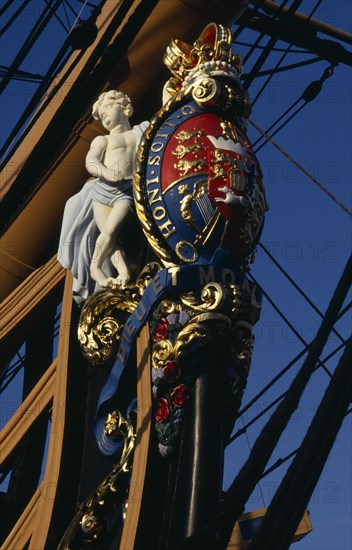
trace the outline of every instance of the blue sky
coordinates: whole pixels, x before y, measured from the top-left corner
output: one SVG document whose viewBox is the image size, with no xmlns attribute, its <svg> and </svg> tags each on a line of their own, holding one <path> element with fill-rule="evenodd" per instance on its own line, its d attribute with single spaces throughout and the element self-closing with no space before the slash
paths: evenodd
<svg viewBox="0 0 352 550">
<path fill-rule="evenodd" d="M 351 250 L 351 224 L 349 216 L 275 148 L 268 144 L 257 154 L 263 169 L 270 208 L 262 237 L 263 244 L 324 314 Z M 351 69 L 341 64 L 326 82 L 318 98 L 307 106 L 284 128 L 274 138 L 287 152 L 310 172 L 341 201 L 350 208 L 351 140 Z M 309 505 L 314 532 L 292 547 L 298 550 L 350 550 L 352 546 L 351 519 L 352 515 L 351 480 L 352 446 L 351 414 L 345 420 Z M 255 329 L 256 343 L 244 405 L 286 365 L 302 348 L 302 343 L 265 299 L 261 318 Z M 257 260 L 252 269 L 253 274 L 306 342 L 310 342 L 319 326 L 320 317 L 283 276 L 263 251 L 259 250 Z M 264 130 L 297 99 L 309 83 L 320 78 L 329 62 L 321 62 L 276 74 L 254 107 L 251 118 Z M 320 368 L 313 376 L 296 413 L 292 418 L 273 455 L 270 464 L 294 450 L 300 444 L 329 380 L 325 372 Z M 2 138 L 6 135 L 37 85 L 17 81 L 10 84 L 3 97 L 1 115 Z M 233 443 L 226 453 L 225 488 L 229 484 L 249 453 L 249 449 L 268 417 L 268 412 L 247 431 L 248 438 L 243 435 Z M 350 0 L 324 0 L 313 17 L 350 32 L 352 11 Z M 1 64 L 8 65 L 17 51 L 19 34 L 33 25 L 42 1 L 34 0 L 28 13 L 22 15 L 14 32 L 5 34 L 6 48 L 1 47 Z M 246 509 L 251 510 L 267 506 L 287 467 L 287 463 L 262 480 L 250 499 Z M 239 420 L 235 430 L 248 422 L 275 398 L 286 389 L 301 365 L 302 359 Z M 52 54 L 51 48 L 39 48 L 30 54 L 20 69 L 44 73 Z M 52 49 L 64 39 L 65 32 L 58 23 L 52 25 L 49 38 Z M 345 339 L 351 332 L 351 317 L 347 314 L 335 327 Z M 338 346 L 340 340 L 332 334 L 321 357 L 326 356 Z M 295 52 L 288 55 L 284 64 L 295 63 L 310 56 Z M 245 30 L 237 40 L 253 43 L 258 33 Z M 280 53 L 273 50 L 262 69 L 273 67 Z M 312 0 L 304 0 L 299 10 L 308 14 L 317 3 Z M 255 79 L 249 91 L 252 98 L 259 91 L 264 79 Z M 337 363 L 340 352 L 326 364 L 332 373 Z M 249 47 L 234 45 L 234 51 L 245 55 Z M 253 143 L 259 134 L 249 126 L 249 136 Z M 248 71 L 258 53 L 254 53 L 244 71 Z M 285 42 L 278 42 L 276 47 L 285 48 Z M 266 45 L 267 37 L 260 44 Z"/>
</svg>

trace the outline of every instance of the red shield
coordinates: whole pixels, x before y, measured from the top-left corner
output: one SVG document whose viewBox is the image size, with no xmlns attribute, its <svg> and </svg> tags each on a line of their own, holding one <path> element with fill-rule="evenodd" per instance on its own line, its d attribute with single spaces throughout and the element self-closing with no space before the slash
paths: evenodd
<svg viewBox="0 0 352 550">
<path fill-rule="evenodd" d="M 161 170 L 161 186 L 163 194 L 186 179 L 192 176 L 207 180 L 207 194 L 215 209 L 227 222 L 218 247 L 229 249 L 235 258 L 242 258 L 248 254 L 256 242 L 263 223 L 265 208 L 265 198 L 261 171 L 251 145 L 242 130 L 229 121 L 211 113 L 202 113 L 188 119 L 177 127 L 168 141 L 163 156 Z M 199 238 L 197 243 L 203 242 Z"/>
</svg>

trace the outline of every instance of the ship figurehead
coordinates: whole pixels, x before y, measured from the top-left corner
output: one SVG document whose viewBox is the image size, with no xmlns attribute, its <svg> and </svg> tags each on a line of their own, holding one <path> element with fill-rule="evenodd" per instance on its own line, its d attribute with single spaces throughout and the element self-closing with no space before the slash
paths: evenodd
<svg viewBox="0 0 352 550">
<path fill-rule="evenodd" d="M 152 459 L 145 461 L 149 446 L 149 426 L 153 421 L 160 454 L 166 458 L 176 450 L 166 477 L 161 473 L 160 496 L 166 507 L 173 498 L 170 524 L 161 537 L 170 537 L 179 547 L 189 533 L 190 517 L 198 517 L 200 527 L 214 516 L 222 486 L 223 448 L 232 431 L 246 385 L 254 343 L 253 326 L 259 319 L 262 294 L 257 284 L 246 278 L 245 270 L 249 263 L 263 227 L 266 202 L 261 169 L 246 134 L 246 119 L 250 111 L 249 99 L 240 82 L 241 59 L 231 51 L 231 30 L 213 23 L 207 26 L 192 46 L 173 39 L 163 59 L 173 75 L 164 87 L 164 105 L 151 121 L 139 145 L 133 183 L 136 211 L 148 241 L 160 261 L 149 260 L 135 283 L 124 285 L 116 284 L 95 293 L 88 298 L 81 312 L 79 338 L 83 352 L 90 362 L 100 365 L 114 361 L 97 401 L 94 431 L 98 449 L 103 455 L 118 457 L 113 470 L 81 505 L 59 548 L 68 548 L 67 541 L 75 537 L 95 544 L 104 535 L 111 502 L 115 501 L 117 479 L 132 468 L 131 486 L 143 491 L 146 462 L 151 480 L 160 475 L 159 463 Z M 125 526 L 121 539 L 121 547 L 135 547 L 129 537 L 138 530 L 139 507 L 130 516 L 127 507 Z M 138 371 L 137 391 L 128 389 L 129 377 L 120 378 L 134 357 Z M 133 399 L 124 414 L 119 412 L 122 392 L 126 403 L 129 392 Z M 147 507 L 149 489 L 138 502 Z M 209 485 L 209 474 L 216 480 Z M 176 463 L 178 474 L 173 476 Z"/>
<path fill-rule="evenodd" d="M 211 22 L 192 46 L 174 39 L 167 49 L 163 60 L 173 74 L 164 87 L 164 106 L 153 118 L 138 151 L 134 185 L 136 208 L 148 241 L 165 266 L 188 264 L 207 264 L 223 261 L 241 271 L 248 265 L 263 228 L 266 202 L 261 168 L 246 134 L 246 119 L 251 111 L 249 99 L 239 80 L 242 68 L 241 57 L 231 52 L 231 30 Z"/>
<path fill-rule="evenodd" d="M 143 230 L 158 260 L 150 258 L 136 282 L 125 286 L 117 284 L 93 294 L 86 302 L 81 314 L 79 334 L 83 353 L 96 364 L 102 364 L 114 359 L 114 364 L 99 398 L 95 428 L 97 444 L 103 454 L 112 455 L 120 443 L 110 441 L 106 434 L 106 408 L 117 393 L 120 378 L 127 364 L 137 336 L 145 327 L 148 332 L 152 367 L 153 397 L 166 408 L 156 415 L 156 424 L 162 455 L 171 451 L 181 432 L 182 407 L 191 394 L 191 386 L 211 360 L 211 353 L 225 353 L 222 363 L 230 388 L 231 411 L 229 427 L 236 415 L 249 371 L 253 342 L 252 326 L 259 320 L 262 296 L 260 288 L 246 277 L 246 269 L 252 258 L 264 224 L 266 201 L 261 169 L 246 133 L 246 119 L 250 111 L 249 99 L 239 80 L 242 65 L 240 57 L 231 52 L 231 30 L 211 22 L 192 46 L 173 39 L 163 59 L 173 74 L 165 86 L 165 103 L 152 119 L 139 144 L 133 179 L 133 188 L 136 211 Z M 182 398 L 173 400 L 176 390 L 182 393 Z M 169 419 L 173 410 L 178 415 L 174 422 Z M 121 318 L 117 316 L 117 311 L 123 311 Z"/>
</svg>

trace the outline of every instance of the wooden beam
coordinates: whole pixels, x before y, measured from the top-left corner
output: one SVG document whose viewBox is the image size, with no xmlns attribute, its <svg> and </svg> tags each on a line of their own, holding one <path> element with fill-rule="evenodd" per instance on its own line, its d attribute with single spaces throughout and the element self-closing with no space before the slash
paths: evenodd
<svg viewBox="0 0 352 550">
<path fill-rule="evenodd" d="M 53 397 L 53 390 L 57 363 L 56 358 L 16 412 L 4 427 L 0 433 L 0 455 L 2 464 L 7 460 L 26 434 L 34 422 L 47 406 Z"/>
<path fill-rule="evenodd" d="M 37 408 L 41 411 L 52 399 L 55 416 L 52 420 L 50 432 L 49 447 L 44 478 L 37 490 L 5 541 L 3 548 L 9 550 L 16 548 L 23 549 L 29 541 L 29 549 L 36 550 L 45 547 L 54 505 L 60 471 L 62 448 L 66 422 L 65 407 L 67 384 L 67 368 L 69 355 L 71 314 L 72 310 L 72 284 L 73 278 L 71 272 L 66 272 L 66 276 L 61 315 L 57 358 L 52 364 L 26 399 L 22 406 L 8 423 L 2 432 L 4 454 L 2 456 L 3 460 L 7 459 L 36 419 L 36 414 L 29 414 L 30 411 Z"/>
<path fill-rule="evenodd" d="M 61 290 L 64 280 L 66 272 L 58 262 L 54 256 L 50 261 L 36 270 L 13 292 L 2 302 L 0 313 L 0 338 L 2 359 L 11 352 L 13 345 L 17 345 L 26 337 L 26 331 L 30 329 L 32 321 L 39 316 L 39 310 L 45 308 L 47 301 L 55 298 L 54 293 Z"/>
<path fill-rule="evenodd" d="M 135 447 L 130 488 L 130 494 L 127 502 L 128 506 L 121 539 L 120 548 L 125 549 L 130 549 L 134 548 L 142 500 L 148 454 L 150 433 L 152 404 L 151 399 L 150 361 L 149 338 L 149 324 L 147 323 L 142 330 L 137 340 L 137 396 L 138 408 Z"/>
<path fill-rule="evenodd" d="M 72 307 L 72 289 L 73 277 L 71 273 L 67 272 L 66 276 L 61 315 L 58 347 L 57 364 L 53 401 L 53 409 L 57 414 L 51 424 L 50 436 L 48 454 L 46 468 L 44 478 L 42 483 L 48 493 L 46 498 L 41 499 L 35 519 L 32 525 L 33 533 L 28 550 L 35 550 L 46 547 L 46 540 L 50 525 L 56 494 L 60 469 L 66 417 L 65 412 L 65 407 L 67 384 L 67 373 L 70 345 L 70 330 Z"/>
<path fill-rule="evenodd" d="M 335 27 L 301 12 L 296 11 L 289 16 L 299 22 L 305 23 L 307 25 L 313 30 L 320 32 L 352 45 L 352 34 Z M 283 7 L 275 1 L 269 0 L 250 0 L 251 3 L 262 8 L 266 12 L 274 14 L 280 14 L 285 15 L 288 13 L 289 7 Z"/>
</svg>

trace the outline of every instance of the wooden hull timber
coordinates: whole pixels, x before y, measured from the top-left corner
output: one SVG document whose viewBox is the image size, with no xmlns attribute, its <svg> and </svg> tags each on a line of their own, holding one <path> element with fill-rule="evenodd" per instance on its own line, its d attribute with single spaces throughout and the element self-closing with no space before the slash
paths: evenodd
<svg viewBox="0 0 352 550">
<path fill-rule="evenodd" d="M 2 548 L 9 550 L 26 547 L 36 549 L 45 547 L 53 516 L 57 516 L 58 511 L 54 508 L 59 504 L 61 516 L 68 512 L 62 511 L 62 490 L 61 483 L 67 482 L 67 467 L 70 461 L 70 447 L 72 443 L 72 435 L 67 427 L 73 409 L 65 405 L 69 395 L 68 388 L 72 383 L 72 373 L 75 378 L 79 371 L 79 356 L 77 361 L 77 344 L 70 331 L 72 308 L 72 275 L 65 272 L 57 262 L 53 261 L 33 275 L 31 284 L 26 281 L 19 289 L 19 295 L 24 290 L 30 298 L 23 312 L 24 316 L 34 315 L 39 303 L 33 297 L 38 296 L 41 302 L 61 288 L 65 282 L 62 300 L 61 320 L 57 355 L 19 408 L 5 426 L 0 434 L 1 460 L 2 467 L 30 436 L 29 432 L 43 414 L 48 414 L 48 407 L 51 411 L 50 432 L 45 472 L 39 485 L 3 543 Z M 13 322 L 8 325 L 14 332 L 21 323 L 21 315 L 14 307 Z M 16 301 L 16 296 L 10 296 L 4 307 Z M 45 272 L 54 274 L 50 284 L 47 277 L 41 275 Z M 30 330 L 29 324 L 26 329 L 22 326 L 23 336 Z M 74 460 L 71 460 L 71 473 L 75 471 Z M 81 415 L 78 409 L 76 419 L 78 425 Z M 79 447 L 77 434 L 73 434 L 73 438 Z M 77 407 L 81 399 L 77 396 Z M 82 391 L 85 384 L 81 381 Z"/>
</svg>

